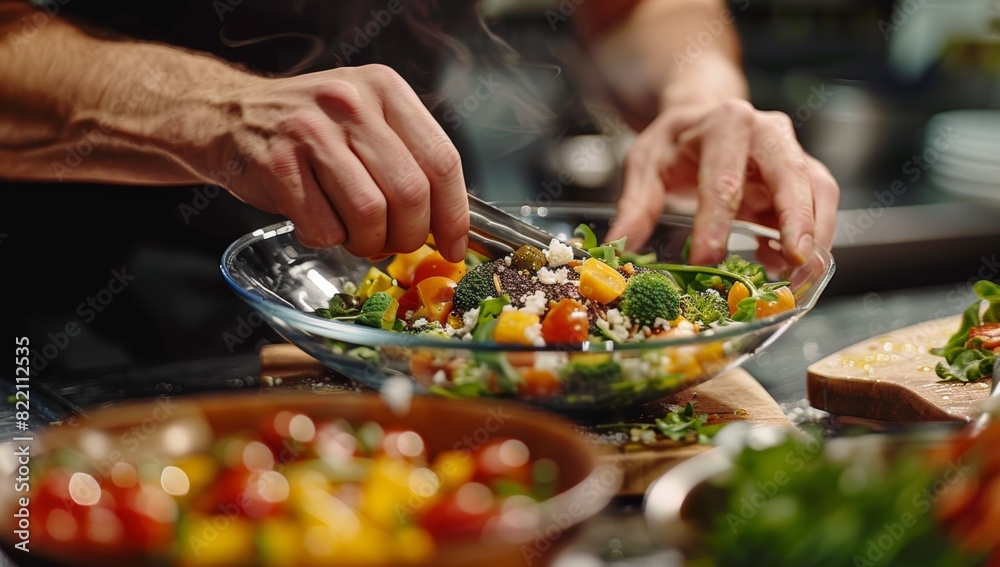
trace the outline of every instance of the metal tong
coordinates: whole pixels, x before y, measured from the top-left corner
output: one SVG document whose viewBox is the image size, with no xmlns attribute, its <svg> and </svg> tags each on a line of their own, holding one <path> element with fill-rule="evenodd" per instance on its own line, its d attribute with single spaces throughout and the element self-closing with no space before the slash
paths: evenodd
<svg viewBox="0 0 1000 567">
<path fill-rule="evenodd" d="M 478 253 L 492 259 L 500 258 L 513 253 L 523 245 L 531 245 L 540 249 L 547 249 L 553 239 L 559 239 L 550 233 L 535 226 L 470 194 L 469 198 L 471 226 L 469 236 L 469 248 Z M 573 246 L 574 256 L 579 259 L 588 259 L 591 255 L 579 247 Z"/>
</svg>

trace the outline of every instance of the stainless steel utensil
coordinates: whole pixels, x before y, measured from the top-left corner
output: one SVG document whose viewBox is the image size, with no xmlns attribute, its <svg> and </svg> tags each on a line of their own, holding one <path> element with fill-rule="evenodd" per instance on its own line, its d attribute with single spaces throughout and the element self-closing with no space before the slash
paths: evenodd
<svg viewBox="0 0 1000 567">
<path fill-rule="evenodd" d="M 469 248 L 492 259 L 502 257 L 512 253 L 527 243 L 540 249 L 547 249 L 553 239 L 559 239 L 547 231 L 541 229 L 474 196 L 469 194 L 471 228 L 469 235 Z M 573 245 L 574 256 L 579 259 L 589 258 L 591 254 Z"/>
</svg>

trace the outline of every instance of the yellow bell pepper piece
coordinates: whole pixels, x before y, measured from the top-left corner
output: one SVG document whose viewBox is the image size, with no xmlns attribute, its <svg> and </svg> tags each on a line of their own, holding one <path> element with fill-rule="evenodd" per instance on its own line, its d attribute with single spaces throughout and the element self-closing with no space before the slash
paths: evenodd
<svg viewBox="0 0 1000 567">
<path fill-rule="evenodd" d="M 475 463 L 469 454 L 459 451 L 445 451 L 438 454 L 434 462 L 432 469 L 438 476 L 441 482 L 441 491 L 456 490 L 467 483 L 472 481 L 475 470 Z"/>
<path fill-rule="evenodd" d="M 375 267 L 371 267 L 359 286 L 358 287 L 357 297 L 363 302 L 376 293 L 386 291 L 394 285 L 391 277 Z"/>
<path fill-rule="evenodd" d="M 253 522 L 247 519 L 222 515 L 190 515 L 182 525 L 179 535 L 179 563 L 184 566 L 207 566 L 252 564 L 256 555 L 255 542 L 255 527 Z"/>
<path fill-rule="evenodd" d="M 624 276 L 606 263 L 594 258 L 589 258 L 582 264 L 579 287 L 580 293 L 585 298 L 604 304 L 610 303 L 621 296 L 626 286 L 626 280 Z"/>
<path fill-rule="evenodd" d="M 393 285 L 384 291 L 386 293 L 395 299 L 398 300 L 405 294 L 406 290 L 401 287 L 397 285 Z"/>
<path fill-rule="evenodd" d="M 533 338 L 528 336 L 527 330 L 534 325 L 540 325 L 540 320 L 539 316 L 531 313 L 526 313 L 519 311 L 505 311 L 500 314 L 497 320 L 497 325 L 494 331 L 494 339 L 497 343 L 510 344 L 518 344 L 528 346 L 532 346 L 534 343 Z"/>
</svg>

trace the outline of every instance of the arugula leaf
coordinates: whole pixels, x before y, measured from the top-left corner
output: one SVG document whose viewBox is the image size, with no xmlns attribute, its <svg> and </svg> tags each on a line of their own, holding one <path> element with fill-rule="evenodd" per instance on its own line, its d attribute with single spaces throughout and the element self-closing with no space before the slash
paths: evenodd
<svg viewBox="0 0 1000 567">
<path fill-rule="evenodd" d="M 653 428 L 662 436 L 673 441 L 692 441 L 702 444 L 709 444 L 711 437 L 722 427 L 718 425 L 707 426 L 708 415 L 704 414 L 697 414 L 695 410 L 695 403 L 690 401 L 683 407 L 669 412 L 661 418 L 657 418 L 651 423 L 619 423 L 598 425 L 596 429 L 638 429 L 645 430 Z"/>
<path fill-rule="evenodd" d="M 988 280 L 979 280 L 972 288 L 980 298 L 987 301 L 987 306 L 985 311 L 982 316 L 981 323 L 996 322 L 1000 322 L 1000 285 Z"/>
<path fill-rule="evenodd" d="M 995 363 L 996 355 L 992 352 L 981 348 L 981 341 L 970 341 L 969 336 L 972 328 L 988 323 L 1000 322 L 1000 286 L 988 280 L 980 280 L 973 286 L 973 290 L 979 298 L 967 307 L 962 315 L 959 327 L 943 347 L 931 349 L 931 354 L 943 357 L 944 361 L 937 363 L 935 370 L 937 375 L 944 380 L 965 382 L 978 380 L 991 375 Z"/>
<path fill-rule="evenodd" d="M 959 328 L 949 339 L 947 343 L 942 347 L 931 349 L 931 354 L 944 357 L 949 364 L 953 362 L 965 349 L 965 345 L 968 341 L 969 335 L 969 331 L 974 327 L 979 325 L 979 321 L 980 301 L 976 301 L 965 309 L 962 316 Z"/>
<path fill-rule="evenodd" d="M 967 349 L 962 351 L 951 361 L 941 361 L 936 366 L 936 374 L 944 380 L 949 381 L 970 382 L 979 380 L 986 377 L 992 376 L 993 370 L 996 360 L 996 355 L 991 351 L 975 349 Z"/>
<path fill-rule="evenodd" d="M 625 250 L 620 255 L 620 261 L 624 263 L 632 263 L 636 265 L 651 263 L 657 261 L 657 254 L 654 252 L 643 254 L 632 252 Z"/>
<path fill-rule="evenodd" d="M 355 296 L 343 293 L 336 293 L 328 302 L 328 308 L 315 310 L 316 315 L 329 319 L 345 317 L 353 317 L 360 313 L 359 302 Z"/>
<path fill-rule="evenodd" d="M 396 313 L 398 309 L 398 301 L 391 296 L 384 292 L 378 292 L 371 296 L 361 307 L 361 312 L 357 317 L 354 324 L 388 330 L 392 330 L 396 319 Z"/>
<path fill-rule="evenodd" d="M 490 321 L 495 320 L 500 314 L 505 306 L 512 304 L 508 294 L 504 294 L 499 297 L 486 299 L 480 302 L 480 309 L 476 325 L 476 330 Z"/>
<path fill-rule="evenodd" d="M 619 264 L 618 254 L 615 248 L 609 244 L 599 246 L 590 248 L 587 250 L 590 255 L 601 260 L 613 268 L 617 268 Z"/>
<path fill-rule="evenodd" d="M 757 298 L 753 297 L 749 297 L 738 302 L 736 311 L 732 316 L 732 320 L 739 322 L 748 322 L 753 321 L 756 317 Z"/>
<path fill-rule="evenodd" d="M 581 248 L 588 250 L 598 246 L 598 241 L 596 236 L 592 229 L 586 223 L 580 223 L 574 230 L 574 236 L 581 238 L 583 240 Z"/>
</svg>

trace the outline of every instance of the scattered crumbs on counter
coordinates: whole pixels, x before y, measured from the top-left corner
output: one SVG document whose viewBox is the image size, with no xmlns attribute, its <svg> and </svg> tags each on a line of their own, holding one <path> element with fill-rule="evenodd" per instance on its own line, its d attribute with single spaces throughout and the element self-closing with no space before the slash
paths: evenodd
<svg viewBox="0 0 1000 567">
<path fill-rule="evenodd" d="M 794 402 L 787 402 L 779 404 L 781 410 L 786 416 L 793 426 L 801 428 L 804 425 L 812 425 L 820 427 L 825 435 L 831 435 L 836 429 L 829 413 L 818 409 L 811 406 L 808 400 L 804 399 Z"/>
</svg>

